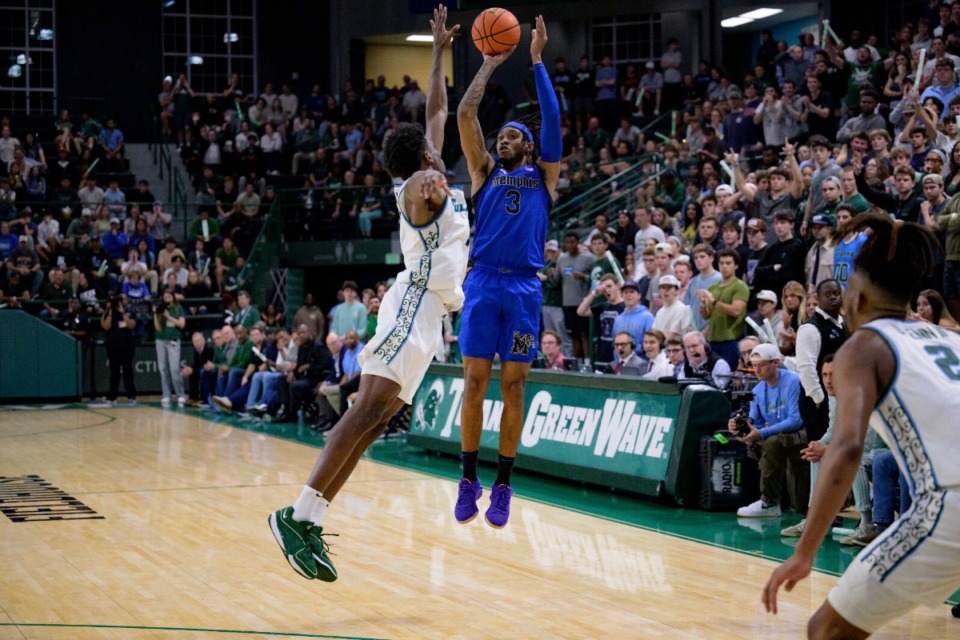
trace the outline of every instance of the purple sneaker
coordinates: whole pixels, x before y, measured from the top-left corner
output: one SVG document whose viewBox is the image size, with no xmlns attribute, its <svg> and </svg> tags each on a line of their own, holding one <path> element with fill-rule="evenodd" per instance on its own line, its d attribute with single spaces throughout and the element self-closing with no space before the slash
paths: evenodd
<svg viewBox="0 0 960 640">
<path fill-rule="evenodd" d="M 492 487 L 490 496 L 491 502 L 490 506 L 485 514 L 485 518 L 488 525 L 498 529 L 505 527 L 508 521 L 510 508 L 510 502 L 512 495 L 512 488 L 508 485 L 500 484 L 496 484 Z"/>
<path fill-rule="evenodd" d="M 476 517 L 479 512 L 477 502 L 481 497 L 483 491 L 482 486 L 479 480 L 471 482 L 464 477 L 459 484 L 458 497 L 455 508 L 454 514 L 458 523 L 463 524 L 469 523 Z"/>
</svg>

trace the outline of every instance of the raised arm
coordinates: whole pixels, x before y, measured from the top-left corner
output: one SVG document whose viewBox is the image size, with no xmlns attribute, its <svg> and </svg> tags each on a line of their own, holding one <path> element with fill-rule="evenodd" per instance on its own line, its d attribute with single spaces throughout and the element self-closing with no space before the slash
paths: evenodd
<svg viewBox="0 0 960 640">
<path fill-rule="evenodd" d="M 736 190 L 743 196 L 745 200 L 751 203 L 755 202 L 756 188 L 747 185 L 739 164 L 738 155 L 733 149 L 729 149 L 724 155 L 726 162 L 732 168 Z"/>
<path fill-rule="evenodd" d="M 538 163 L 552 199 L 556 200 L 557 196 L 555 190 L 559 181 L 562 146 L 559 107 L 557 99 L 541 56 L 547 41 L 547 33 L 542 15 L 536 17 L 536 25 L 532 32 L 531 55 L 535 77 L 537 92 L 541 110 L 540 145 L 541 151 Z"/>
<path fill-rule="evenodd" d="M 426 138 L 436 149 L 438 158 L 443 147 L 445 126 L 447 117 L 448 103 L 444 70 L 444 51 L 452 41 L 453 36 L 459 31 L 459 23 L 447 31 L 445 24 L 447 16 L 447 8 L 441 4 L 434 11 L 434 17 L 430 22 L 433 33 L 432 65 L 429 80 L 426 108 Z"/>
<path fill-rule="evenodd" d="M 785 139 L 784 146 L 785 159 L 791 173 L 790 192 L 793 197 L 799 199 L 802 194 L 803 180 L 801 171 L 795 155 L 795 145 Z"/>
<path fill-rule="evenodd" d="M 495 56 L 484 55 L 483 63 L 476 76 L 469 86 L 458 107 L 457 118 L 462 150 L 466 158 L 469 172 L 472 182 L 472 192 L 476 193 L 482 187 L 495 162 L 484 145 L 484 137 L 477 115 L 479 105 L 483 97 L 486 86 L 495 69 L 512 54 L 516 47 L 515 46 Z"/>
</svg>

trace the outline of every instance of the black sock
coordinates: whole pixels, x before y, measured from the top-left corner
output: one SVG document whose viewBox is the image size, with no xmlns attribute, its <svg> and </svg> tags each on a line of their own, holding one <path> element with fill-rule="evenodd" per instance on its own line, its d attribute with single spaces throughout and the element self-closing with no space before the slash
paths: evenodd
<svg viewBox="0 0 960 640">
<path fill-rule="evenodd" d="M 463 472 L 463 477 L 472 482 L 477 481 L 477 468 L 479 451 L 466 452 L 462 452 L 461 457 Z"/>
<path fill-rule="evenodd" d="M 510 485 L 510 479 L 515 458 L 502 456 L 499 456 L 498 469 L 498 474 L 495 483 L 496 484 Z"/>
</svg>

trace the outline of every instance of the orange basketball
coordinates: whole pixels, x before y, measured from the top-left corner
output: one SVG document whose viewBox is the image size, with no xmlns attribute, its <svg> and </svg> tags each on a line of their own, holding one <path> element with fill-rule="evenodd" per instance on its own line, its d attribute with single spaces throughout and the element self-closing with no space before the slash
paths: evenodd
<svg viewBox="0 0 960 640">
<path fill-rule="evenodd" d="M 487 55 L 496 55 L 518 44 L 521 30 L 517 18 L 508 10 L 501 8 L 489 8 L 480 13 L 473 23 L 472 32 L 473 42 L 481 52 Z"/>
</svg>

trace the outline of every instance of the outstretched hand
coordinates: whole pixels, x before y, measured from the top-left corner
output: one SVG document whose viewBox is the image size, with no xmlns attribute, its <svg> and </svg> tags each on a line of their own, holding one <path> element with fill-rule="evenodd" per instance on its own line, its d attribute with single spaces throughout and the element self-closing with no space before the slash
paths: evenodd
<svg viewBox="0 0 960 640">
<path fill-rule="evenodd" d="M 782 564 L 773 572 L 764 589 L 762 597 L 766 612 L 777 614 L 777 594 L 780 586 L 784 585 L 787 592 L 792 591 L 796 584 L 806 578 L 811 573 L 811 562 L 794 555 Z"/>
<path fill-rule="evenodd" d="M 541 55 L 548 39 L 544 20 L 542 15 L 538 15 L 535 22 L 535 26 L 532 32 L 531 50 L 531 58 L 535 64 L 541 61 Z"/>
<path fill-rule="evenodd" d="M 454 35 L 460 30 L 460 24 L 454 25 L 451 29 L 447 30 L 445 24 L 447 16 L 447 10 L 446 6 L 441 4 L 433 11 L 434 17 L 430 22 L 433 35 L 434 49 L 445 49 L 450 43 Z"/>
</svg>

